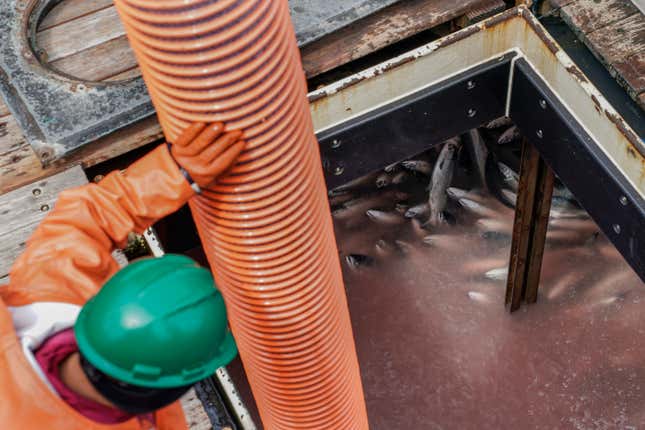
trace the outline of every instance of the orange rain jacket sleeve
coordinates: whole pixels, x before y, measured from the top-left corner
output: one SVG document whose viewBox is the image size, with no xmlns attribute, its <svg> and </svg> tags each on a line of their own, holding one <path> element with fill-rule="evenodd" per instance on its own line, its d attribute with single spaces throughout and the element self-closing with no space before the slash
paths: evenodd
<svg viewBox="0 0 645 430">
<path fill-rule="evenodd" d="M 0 288 L 0 429 L 24 429 L 47 428 L 51 430 L 111 429 L 116 430 L 139 430 L 143 428 L 135 419 L 122 424 L 107 426 L 92 422 L 74 411 L 48 389 L 26 361 L 15 333 L 7 306 L 19 306 L 37 302 L 63 302 L 83 305 L 120 268 L 110 253 L 117 247 L 125 244 L 129 231 L 141 232 L 156 221 L 180 208 L 194 193 L 165 146 L 159 147 L 129 167 L 125 173 L 113 172 L 97 184 L 90 184 L 62 192 L 53 210 L 44 220 L 27 243 L 26 251 L 18 259 L 10 271 L 10 284 Z M 158 430 L 176 430 L 187 429 L 180 404 L 176 402 L 156 413 Z"/>
<path fill-rule="evenodd" d="M 126 244 L 128 233 L 133 231 L 141 233 L 153 223 L 177 210 L 188 201 L 194 192 L 170 155 L 166 146 L 162 145 L 133 164 L 123 173 L 116 171 L 108 175 L 98 184 L 91 184 L 64 191 L 60 195 L 52 211 L 42 222 L 28 241 L 26 250 L 16 261 L 10 272 L 10 284 L 1 296 L 7 306 L 18 306 L 36 302 L 66 302 L 82 305 L 120 268 L 111 255 L 113 250 Z"/>
</svg>

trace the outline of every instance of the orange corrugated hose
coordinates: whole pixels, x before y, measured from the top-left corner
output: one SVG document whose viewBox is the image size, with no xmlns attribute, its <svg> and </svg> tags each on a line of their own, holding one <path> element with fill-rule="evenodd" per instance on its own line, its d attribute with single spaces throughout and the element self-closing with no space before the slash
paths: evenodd
<svg viewBox="0 0 645 430">
<path fill-rule="evenodd" d="M 248 144 L 238 163 L 226 177 L 191 201 L 191 208 L 218 285 L 226 300 L 230 322 L 264 426 L 268 429 L 368 429 L 368 424 L 355 348 L 317 145 L 306 100 L 306 85 L 286 0 L 115 0 L 168 141 L 173 142 L 184 128 L 192 122 L 225 122 L 228 129 L 242 129 Z"/>
</svg>

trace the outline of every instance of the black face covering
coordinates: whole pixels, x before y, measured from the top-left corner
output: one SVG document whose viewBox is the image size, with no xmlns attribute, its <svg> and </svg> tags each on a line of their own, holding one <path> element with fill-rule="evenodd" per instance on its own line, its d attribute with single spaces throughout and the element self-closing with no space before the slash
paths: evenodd
<svg viewBox="0 0 645 430">
<path fill-rule="evenodd" d="M 115 379 L 105 374 L 96 368 L 91 364 L 81 355 L 81 365 L 84 372 L 96 390 L 119 409 L 130 414 L 137 415 L 148 413 L 164 407 L 178 399 L 189 390 L 192 385 L 165 389 L 147 388 L 128 384 Z"/>
</svg>

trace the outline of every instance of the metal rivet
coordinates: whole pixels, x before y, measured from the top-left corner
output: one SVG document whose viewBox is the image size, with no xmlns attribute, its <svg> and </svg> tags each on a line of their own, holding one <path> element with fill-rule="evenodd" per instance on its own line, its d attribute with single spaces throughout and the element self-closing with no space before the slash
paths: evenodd
<svg viewBox="0 0 645 430">
<path fill-rule="evenodd" d="M 341 145 L 341 144 L 340 140 L 336 139 L 334 139 L 331 144 L 331 148 L 333 148 L 335 149 L 340 147 Z"/>
<path fill-rule="evenodd" d="M 471 118 L 475 116 L 477 112 L 476 111 L 475 109 L 471 108 L 469 109 L 468 109 L 467 113 L 468 117 L 472 117 Z"/>
<path fill-rule="evenodd" d="M 536 132 L 536 134 L 539 138 L 543 138 L 543 131 L 540 129 L 539 128 Z"/>
<path fill-rule="evenodd" d="M 41 211 L 44 212 L 48 211 L 50 208 L 51 207 L 47 204 L 43 204 L 40 208 Z"/>
<path fill-rule="evenodd" d="M 476 85 L 474 81 L 470 80 L 467 83 L 467 89 L 470 90 L 474 89 Z"/>
<path fill-rule="evenodd" d="M 627 206 L 628 202 L 628 200 L 625 196 L 621 196 L 619 200 L 620 202 L 623 206 Z"/>
<path fill-rule="evenodd" d="M 539 102 L 539 104 L 542 109 L 546 109 L 547 107 L 547 102 L 543 99 L 542 98 Z"/>
<path fill-rule="evenodd" d="M 614 224 L 613 227 L 613 229 L 616 234 L 620 234 L 621 230 L 621 228 L 619 224 Z"/>
<path fill-rule="evenodd" d="M 337 176 L 342 175 L 344 171 L 344 167 L 340 166 L 336 166 L 334 169 L 333 174 Z"/>
<path fill-rule="evenodd" d="M 41 195 L 42 191 L 38 188 L 34 188 L 36 189 L 32 190 L 32 194 L 35 196 L 37 196 Z"/>
</svg>

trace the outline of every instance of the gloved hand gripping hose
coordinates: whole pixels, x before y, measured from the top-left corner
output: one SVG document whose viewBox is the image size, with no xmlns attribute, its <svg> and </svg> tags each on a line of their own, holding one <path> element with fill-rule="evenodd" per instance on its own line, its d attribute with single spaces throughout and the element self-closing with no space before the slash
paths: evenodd
<svg viewBox="0 0 645 430">
<path fill-rule="evenodd" d="M 306 86 L 286 0 L 115 0 L 168 141 L 175 142 L 181 131 L 194 122 L 223 122 L 229 130 L 243 130 L 247 146 L 230 172 L 190 201 L 192 212 L 219 287 L 226 301 L 231 326 L 266 429 L 368 429 L 362 386 L 319 155 L 306 100 Z"/>
</svg>

